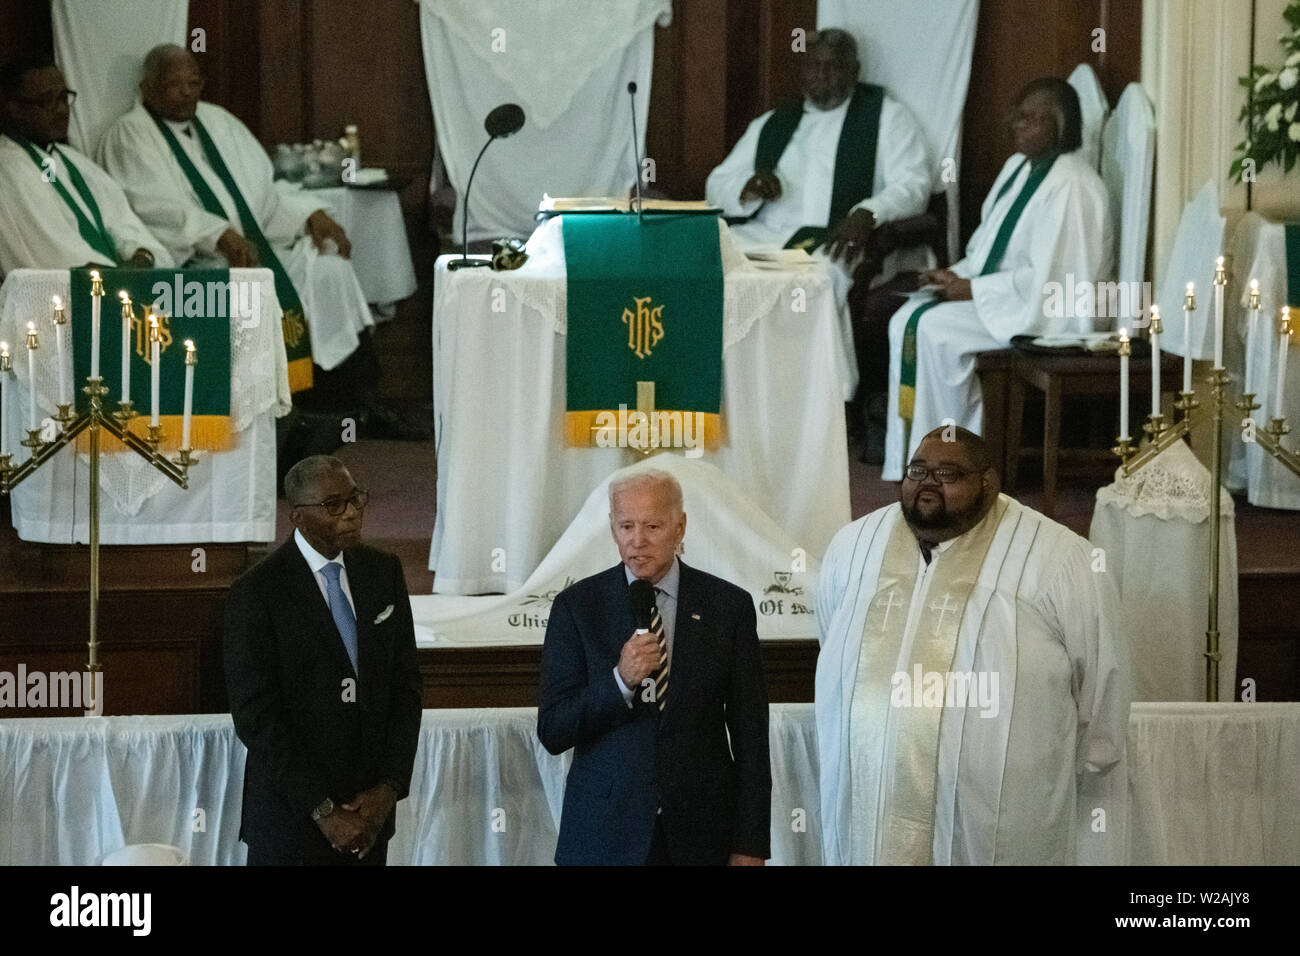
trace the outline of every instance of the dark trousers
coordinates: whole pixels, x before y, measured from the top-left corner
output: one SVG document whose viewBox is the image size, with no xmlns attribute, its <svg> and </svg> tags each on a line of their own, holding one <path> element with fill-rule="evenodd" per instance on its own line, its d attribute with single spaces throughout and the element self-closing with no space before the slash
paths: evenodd
<svg viewBox="0 0 1300 956">
<path fill-rule="evenodd" d="M 290 850 L 273 845 L 249 844 L 246 866 L 340 866 L 381 867 L 386 866 L 387 840 L 379 840 L 362 861 L 354 855 L 341 853 L 326 845 L 323 850 L 315 851 Z"/>
<path fill-rule="evenodd" d="M 662 821 L 662 814 L 657 814 L 650 848 L 645 866 L 669 866 L 673 865 L 668 849 Z"/>
<path fill-rule="evenodd" d="M 856 355 L 860 378 L 857 395 L 859 405 L 872 394 L 888 392 L 890 354 L 889 343 L 889 321 L 909 294 L 917 289 L 916 273 L 903 273 L 874 289 L 860 290 L 856 284 L 849 294 L 849 301 Z"/>
</svg>

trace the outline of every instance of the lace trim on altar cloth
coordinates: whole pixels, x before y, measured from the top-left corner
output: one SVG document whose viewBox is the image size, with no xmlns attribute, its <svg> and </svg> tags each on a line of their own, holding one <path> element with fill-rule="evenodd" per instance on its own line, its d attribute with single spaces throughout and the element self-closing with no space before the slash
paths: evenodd
<svg viewBox="0 0 1300 956">
<path fill-rule="evenodd" d="M 1122 468 L 1116 470 L 1114 483 L 1098 490 L 1096 497 L 1098 502 L 1122 508 L 1131 516 L 1154 515 L 1165 520 L 1184 520 L 1196 524 L 1209 519 L 1211 475 L 1186 444 L 1180 441 L 1169 447 L 1134 475 L 1124 476 Z M 1220 518 L 1232 518 L 1235 512 L 1232 497 L 1220 488 Z"/>
</svg>

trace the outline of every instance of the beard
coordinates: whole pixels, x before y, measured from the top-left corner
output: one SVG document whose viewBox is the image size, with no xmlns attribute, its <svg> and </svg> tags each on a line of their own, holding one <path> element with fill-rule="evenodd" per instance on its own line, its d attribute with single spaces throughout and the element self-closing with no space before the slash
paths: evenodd
<svg viewBox="0 0 1300 956">
<path fill-rule="evenodd" d="M 905 520 L 913 531 L 943 532 L 948 536 L 955 536 L 963 533 L 978 523 L 984 511 L 984 507 L 987 495 L 982 487 L 979 497 L 967 508 L 957 512 L 949 512 L 941 498 L 939 508 L 928 514 L 922 513 L 914 498 L 911 505 L 903 503 L 902 509 Z"/>
</svg>

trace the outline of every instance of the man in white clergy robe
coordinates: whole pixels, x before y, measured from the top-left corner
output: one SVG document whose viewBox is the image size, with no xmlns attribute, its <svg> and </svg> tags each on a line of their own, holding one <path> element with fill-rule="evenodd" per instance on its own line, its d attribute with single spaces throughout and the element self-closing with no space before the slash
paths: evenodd
<svg viewBox="0 0 1300 956">
<path fill-rule="evenodd" d="M 173 264 L 170 254 L 133 212 L 121 187 L 87 156 L 64 144 L 74 92 L 68 89 L 62 73 L 47 55 L 24 55 L 6 64 L 0 72 L 4 133 L 0 137 L 0 277 L 17 268 L 59 269 L 95 265 L 101 266 L 168 267 Z"/>
<path fill-rule="evenodd" d="M 139 102 L 108 129 L 99 149 L 104 166 L 122 184 L 136 212 L 170 250 L 177 262 L 213 266 L 226 262 L 232 267 L 269 266 L 241 221 L 240 203 L 245 204 L 290 280 L 309 333 L 311 360 L 324 371 L 337 368 L 355 352 L 374 321 L 349 259 L 351 246 L 346 234 L 311 194 L 293 195 L 275 186 L 272 165 L 264 149 L 243 123 L 223 108 L 199 100 L 205 81 L 195 56 L 181 46 L 165 45 L 153 49 L 145 58 Z M 220 209 L 220 215 L 206 208 L 204 197 L 173 150 L 172 141 L 178 145 Z M 240 195 L 233 195 L 219 169 L 210 162 L 205 140 L 213 145 Z M 291 383 L 297 392 L 301 387 L 290 354 Z M 291 310 L 277 280 L 282 309 Z"/>
<path fill-rule="evenodd" d="M 1105 572 L 1095 571 L 1089 542 L 1003 494 L 981 438 L 955 425 L 925 435 L 908 468 L 897 504 L 878 509 L 838 531 L 820 570 L 817 615 L 821 631 L 815 690 L 824 863 L 838 864 L 1073 864 L 1078 860 L 1077 819 L 1090 817 L 1095 808 L 1077 805 L 1078 793 L 1115 793 L 1092 776 L 1122 773 L 1130 702 L 1127 647 L 1117 608 L 1117 590 Z M 1124 807 L 1101 807 L 1122 820 Z"/>
<path fill-rule="evenodd" d="M 855 40 L 845 30 L 829 29 L 810 35 L 802 61 L 802 98 L 782 105 L 755 118 L 725 160 L 711 172 L 706 182 L 706 199 L 729 216 L 733 238 L 744 248 L 817 245 L 817 255 L 828 261 L 847 348 L 845 375 L 857 383 L 852 332 L 846 304 L 854 266 L 868 249 L 873 230 L 885 223 L 918 215 L 926 209 L 933 177 L 925 134 L 909 110 L 880 87 L 856 82 L 860 67 Z M 900 268 L 922 268 L 929 263 L 908 263 L 893 252 L 884 261 L 876 283 L 888 281 Z"/>
<path fill-rule="evenodd" d="M 891 316 L 888 328 L 890 367 L 883 480 L 901 480 L 905 462 L 928 430 L 949 420 L 978 433 L 982 428 L 982 396 L 974 362 L 978 352 L 1008 348 L 1014 335 L 1092 331 L 1092 314 L 1077 316 L 1074 303 L 1062 303 L 1059 289 L 1073 280 L 1077 287 L 1109 280 L 1114 256 L 1108 196 L 1101 178 L 1079 156 L 1081 122 L 1078 96 L 1064 80 L 1048 78 L 1032 81 L 1018 98 L 1011 122 L 1017 150 L 1004 165 L 982 207 L 981 222 L 968 243 L 965 257 L 948 269 L 931 270 L 921 276 L 926 285 Z"/>
</svg>

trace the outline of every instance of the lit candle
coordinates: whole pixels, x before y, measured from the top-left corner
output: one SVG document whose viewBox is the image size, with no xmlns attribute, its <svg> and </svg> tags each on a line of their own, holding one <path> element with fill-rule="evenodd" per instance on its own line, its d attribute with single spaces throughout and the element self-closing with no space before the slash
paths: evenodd
<svg viewBox="0 0 1300 956">
<path fill-rule="evenodd" d="M 38 347 L 38 341 L 36 328 L 34 322 L 27 322 L 28 371 L 29 379 L 29 403 L 28 430 L 33 432 L 38 431 L 36 377 L 36 362 L 35 353 Z"/>
<path fill-rule="evenodd" d="M 149 316 L 149 335 L 151 350 L 151 425 L 155 427 L 160 425 L 160 332 L 157 316 Z"/>
<path fill-rule="evenodd" d="M 1272 411 L 1272 417 L 1276 419 L 1282 419 L 1286 418 L 1284 401 L 1285 395 L 1285 382 L 1287 366 L 1290 331 L 1290 311 L 1288 306 L 1283 306 L 1281 312 L 1281 320 L 1279 332 L 1278 363 L 1274 407 Z"/>
<path fill-rule="evenodd" d="M 195 370 L 197 362 L 197 353 L 193 340 L 186 340 L 185 345 L 186 350 L 185 363 L 186 368 L 184 393 L 183 428 L 181 448 L 185 450 L 191 450 L 191 434 L 193 394 Z"/>
<path fill-rule="evenodd" d="M 8 456 L 8 408 L 10 385 L 9 387 L 10 356 L 7 342 L 0 342 L 0 457 Z"/>
<path fill-rule="evenodd" d="M 1119 349 L 1121 372 L 1120 413 L 1120 440 L 1126 440 L 1130 438 L 1129 429 L 1129 358 L 1131 350 L 1130 341 L 1127 329 L 1121 329 L 1119 333 L 1120 348 Z"/>
<path fill-rule="evenodd" d="M 96 380 L 100 378 L 99 358 L 100 354 L 100 338 L 101 300 L 104 294 L 100 273 L 93 270 L 90 274 L 92 281 L 92 323 L 91 346 L 91 370 L 90 377 Z"/>
<path fill-rule="evenodd" d="M 56 358 L 58 389 L 57 403 L 61 405 L 68 406 L 72 405 L 67 372 L 65 365 L 63 332 L 66 321 L 66 314 L 60 297 L 56 295 L 52 297 L 53 311 L 53 320 L 56 338 Z"/>
<path fill-rule="evenodd" d="M 122 305 L 122 321 L 121 378 L 121 401 L 124 405 L 130 401 L 130 366 L 132 319 L 132 304 L 128 294 L 125 290 L 118 292 Z"/>
<path fill-rule="evenodd" d="M 1246 362 L 1245 383 L 1242 389 L 1248 393 L 1255 394 L 1256 390 L 1252 366 L 1252 351 L 1257 322 L 1260 311 L 1260 296 L 1258 279 L 1252 278 L 1250 282 L 1250 291 L 1248 303 L 1249 319 L 1246 353 Z"/>
<path fill-rule="evenodd" d="M 1151 416 L 1158 416 L 1161 412 L 1161 358 L 1159 342 L 1159 335 L 1162 329 L 1158 305 L 1151 305 L 1150 337 L 1152 369 L 1151 400 Z"/>
<path fill-rule="evenodd" d="M 1214 348 L 1214 369 L 1220 369 L 1224 367 L 1223 360 L 1224 322 L 1223 318 L 1224 298 L 1224 289 L 1226 285 L 1226 278 L 1224 268 L 1224 257 L 1220 255 L 1216 260 L 1216 266 L 1213 284 L 1214 288 L 1215 331 Z"/>
<path fill-rule="evenodd" d="M 1194 283 L 1189 281 L 1186 286 L 1186 290 L 1183 308 L 1185 321 L 1184 342 L 1183 392 L 1192 393 L 1191 318 L 1191 312 L 1195 310 Z"/>
</svg>

